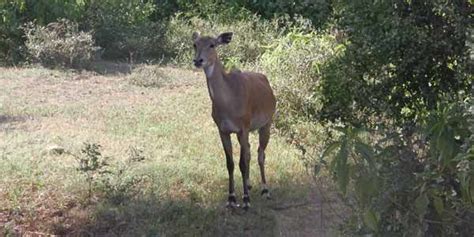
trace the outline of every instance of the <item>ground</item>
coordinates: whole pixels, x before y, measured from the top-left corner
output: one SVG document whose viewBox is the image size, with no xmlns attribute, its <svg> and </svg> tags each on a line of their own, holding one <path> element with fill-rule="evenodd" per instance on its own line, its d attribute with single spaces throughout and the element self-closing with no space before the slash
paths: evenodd
<svg viewBox="0 0 474 237">
<path fill-rule="evenodd" d="M 267 175 L 273 198 L 267 201 L 260 197 L 258 165 L 256 161 L 257 135 L 251 134 L 252 158 L 251 164 L 252 206 L 250 211 L 226 209 L 227 170 L 218 134 L 210 116 L 210 104 L 202 72 L 167 67 L 145 66 L 132 70 L 126 67 L 107 71 L 106 65 L 97 72 L 79 72 L 38 68 L 0 68 L 0 233 L 13 236 L 19 235 L 34 236 L 49 235 L 86 236 L 272 236 L 330 236 L 334 232 L 333 228 L 339 219 L 330 204 L 336 202 L 337 196 L 325 194 L 322 188 L 316 184 L 300 160 L 298 152 L 273 130 L 267 153 Z M 79 157 L 86 157 L 81 151 L 86 144 L 98 144 L 102 155 L 107 157 L 107 173 L 88 173 L 79 169 Z M 240 173 L 237 168 L 235 174 L 237 195 L 241 197 Z M 234 136 L 234 160 L 238 162 L 239 150 Z M 144 157 L 132 163 L 131 157 Z M 91 176 L 91 187 L 86 178 Z"/>
</svg>

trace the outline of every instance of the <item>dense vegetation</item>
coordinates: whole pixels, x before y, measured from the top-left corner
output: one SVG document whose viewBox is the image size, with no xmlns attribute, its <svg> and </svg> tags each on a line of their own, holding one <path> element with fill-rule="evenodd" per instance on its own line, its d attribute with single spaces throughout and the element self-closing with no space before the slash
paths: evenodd
<svg viewBox="0 0 474 237">
<path fill-rule="evenodd" d="M 254 1 L 238 0 L 234 1 L 212 0 L 185 1 L 177 0 L 134 1 L 53 0 L 18 0 L 0 2 L 0 63 L 8 65 L 31 60 L 50 66 L 73 66 L 85 60 L 93 60 L 95 54 L 110 60 L 144 61 L 189 65 L 193 53 L 189 41 L 193 30 L 214 34 L 226 30 L 235 31 L 235 41 L 221 52 L 226 65 L 265 71 L 271 79 L 279 99 L 279 114 L 276 123 L 279 132 L 288 136 L 288 141 L 300 148 L 311 163 L 316 175 L 326 174 L 321 170 L 329 170 L 353 211 L 343 230 L 351 234 L 400 235 L 408 236 L 419 235 L 469 236 L 473 234 L 474 209 L 474 109 L 472 65 L 472 1 L 454 1 L 366 0 Z M 95 52 L 79 53 L 74 50 L 57 51 L 58 45 L 44 44 L 57 36 L 50 22 L 73 24 L 72 34 L 65 34 L 64 48 L 75 49 L 79 37 L 86 39 L 87 49 Z M 88 34 L 96 45 L 89 45 Z M 55 60 L 68 62 L 54 64 Z"/>
<path fill-rule="evenodd" d="M 325 121 L 339 121 L 342 126 L 337 141 L 328 147 L 327 153 L 334 149 L 336 154 L 330 165 L 342 190 L 353 184 L 355 205 L 366 227 L 358 228 L 359 233 L 373 232 L 384 235 L 401 232 L 406 233 L 449 236 L 458 235 L 466 236 L 472 234 L 474 186 L 473 128 L 472 65 L 469 56 L 468 38 L 471 8 L 470 3 L 461 1 L 438 2 L 433 1 L 337 1 L 338 26 L 347 32 L 346 51 L 328 63 L 322 81 L 323 105 L 318 117 Z M 357 217 L 352 224 L 358 226 Z"/>
</svg>

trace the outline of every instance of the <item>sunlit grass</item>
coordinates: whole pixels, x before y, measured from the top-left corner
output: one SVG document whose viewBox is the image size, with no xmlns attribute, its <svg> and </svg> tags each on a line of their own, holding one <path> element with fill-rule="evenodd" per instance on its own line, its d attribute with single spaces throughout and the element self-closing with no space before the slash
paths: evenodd
<svg viewBox="0 0 474 237">
<path fill-rule="evenodd" d="M 1 69 L 0 117 L 0 213 L 9 217 L 9 224 L 51 233 L 89 233 L 104 233 L 109 231 L 127 235 L 162 233 L 172 235 L 197 235 L 207 233 L 222 235 L 247 234 L 255 236 L 272 234 L 275 223 L 275 216 L 271 207 L 305 198 L 308 191 L 306 172 L 298 157 L 298 152 L 276 135 L 272 136 L 267 152 L 267 178 L 275 199 L 269 201 L 260 199 L 260 176 L 256 159 L 258 135 L 251 134 L 252 157 L 251 166 L 251 182 L 255 188 L 251 191 L 252 209 L 248 214 L 230 212 L 224 208 L 227 190 L 227 172 L 223 153 L 217 131 L 210 115 L 210 102 L 201 73 L 169 68 L 161 69 L 172 78 L 180 77 L 184 84 L 159 87 L 141 87 L 129 82 L 126 76 L 104 76 L 33 68 L 29 69 Z M 52 154 L 47 148 L 53 145 L 59 146 L 74 154 L 79 154 L 84 142 L 101 144 L 104 156 L 111 156 L 111 164 L 118 164 L 125 159 L 130 146 L 140 148 L 147 159 L 131 170 L 133 175 L 147 177 L 147 182 L 140 184 L 140 194 L 129 201 L 117 206 L 97 196 L 93 204 L 85 205 L 86 188 L 84 176 L 76 170 L 77 163 L 73 156 Z M 241 196 L 241 175 L 236 164 L 235 176 L 237 193 Z M 239 153 L 238 145 L 234 136 L 234 160 L 238 165 Z"/>
</svg>

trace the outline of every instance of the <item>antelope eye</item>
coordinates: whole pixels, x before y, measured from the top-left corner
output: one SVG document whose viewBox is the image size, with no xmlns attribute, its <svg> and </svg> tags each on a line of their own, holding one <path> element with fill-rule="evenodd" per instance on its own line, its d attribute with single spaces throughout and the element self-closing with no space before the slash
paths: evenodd
<svg viewBox="0 0 474 237">
<path fill-rule="evenodd" d="M 210 48 L 214 48 L 215 46 L 216 45 L 212 44 L 211 43 Z"/>
</svg>

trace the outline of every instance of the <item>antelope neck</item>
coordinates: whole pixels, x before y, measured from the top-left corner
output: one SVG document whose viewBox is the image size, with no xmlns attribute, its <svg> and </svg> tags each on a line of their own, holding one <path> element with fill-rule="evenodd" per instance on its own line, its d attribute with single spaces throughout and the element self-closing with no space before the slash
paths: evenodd
<svg viewBox="0 0 474 237">
<path fill-rule="evenodd" d="M 226 96 L 229 95 L 229 89 L 224 79 L 224 70 L 223 66 L 220 61 L 216 61 L 214 64 L 204 67 L 204 71 L 206 75 L 207 83 L 210 97 L 214 104 L 216 101 L 214 100 L 219 100 L 224 101 L 226 100 Z"/>
</svg>

